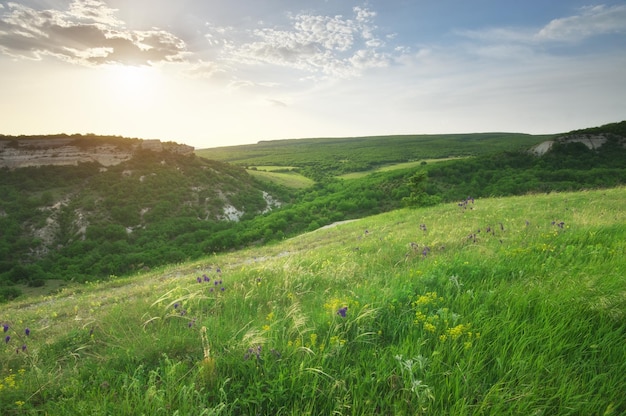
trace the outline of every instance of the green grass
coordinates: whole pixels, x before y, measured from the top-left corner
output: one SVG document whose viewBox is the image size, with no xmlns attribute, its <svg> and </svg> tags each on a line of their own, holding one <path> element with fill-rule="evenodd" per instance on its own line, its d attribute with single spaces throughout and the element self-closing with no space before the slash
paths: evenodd
<svg viewBox="0 0 626 416">
<path fill-rule="evenodd" d="M 265 171 L 269 172 L 280 171 L 284 172 L 287 171 L 291 171 L 298 168 L 295 166 L 285 166 L 267 165 L 264 165 L 260 166 L 252 166 L 247 169 Z"/>
<path fill-rule="evenodd" d="M 462 159 L 458 157 L 453 158 L 426 159 L 417 161 L 398 163 L 382 166 L 381 167 L 365 171 L 357 172 L 353 172 L 341 175 L 339 175 L 339 178 L 346 179 L 355 179 L 362 178 L 372 173 L 379 172 L 387 172 L 396 170 L 416 168 L 420 166 L 424 163 L 430 164 L 445 161 L 460 159 Z"/>
<path fill-rule="evenodd" d="M 256 178 L 267 181 L 290 188 L 299 189 L 310 187 L 316 182 L 295 172 L 276 172 L 270 169 L 258 170 L 252 170 L 248 169 L 247 172 Z"/>
<path fill-rule="evenodd" d="M 626 187 L 608 190 L 479 200 L 463 206 L 448 204 L 426 209 L 400 210 L 316 231 L 274 245 L 209 257 L 197 262 L 171 266 L 134 277 L 65 288 L 59 294 L 0 305 L 0 322 L 9 325 L 11 340 L 0 349 L 0 408 L 3 414 L 64 414 L 325 415 L 617 415 L 626 413 L 626 348 L 626 260 Z M 196 279 L 205 275 L 212 281 L 198 283 Z"/>
</svg>

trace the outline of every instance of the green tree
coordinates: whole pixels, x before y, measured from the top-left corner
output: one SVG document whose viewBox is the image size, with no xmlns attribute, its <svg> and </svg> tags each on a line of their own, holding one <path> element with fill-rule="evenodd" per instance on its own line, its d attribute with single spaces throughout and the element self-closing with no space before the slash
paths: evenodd
<svg viewBox="0 0 626 416">
<path fill-rule="evenodd" d="M 440 202 L 441 198 L 435 195 L 430 195 L 426 192 L 428 176 L 426 170 L 421 170 L 410 176 L 407 182 L 407 185 L 410 191 L 410 196 L 403 198 L 403 202 L 408 206 L 415 207 L 430 206 L 435 205 Z"/>
</svg>

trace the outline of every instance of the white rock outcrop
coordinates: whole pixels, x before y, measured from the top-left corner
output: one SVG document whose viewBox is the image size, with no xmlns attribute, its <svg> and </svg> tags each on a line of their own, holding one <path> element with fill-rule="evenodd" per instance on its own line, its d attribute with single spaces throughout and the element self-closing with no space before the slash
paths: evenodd
<svg viewBox="0 0 626 416">
<path fill-rule="evenodd" d="M 157 152 L 166 151 L 185 155 L 193 153 L 194 147 L 169 142 L 163 143 L 158 140 L 145 140 L 127 145 L 118 145 L 114 143 L 108 143 L 104 140 L 94 139 L 93 145 L 86 144 L 88 139 L 60 138 L 25 139 L 0 137 L 0 168 L 7 168 L 11 169 L 34 166 L 54 165 L 61 166 L 76 165 L 83 163 L 95 162 L 103 166 L 113 166 L 128 160 L 139 150 L 149 150 Z"/>
<path fill-rule="evenodd" d="M 604 134 L 571 134 L 571 135 L 559 137 L 553 140 L 543 142 L 531 148 L 530 152 L 538 156 L 541 156 L 550 150 L 555 143 L 560 143 L 564 144 L 569 143 L 581 143 L 591 150 L 596 150 L 603 146 L 608 140 L 608 136 Z"/>
</svg>

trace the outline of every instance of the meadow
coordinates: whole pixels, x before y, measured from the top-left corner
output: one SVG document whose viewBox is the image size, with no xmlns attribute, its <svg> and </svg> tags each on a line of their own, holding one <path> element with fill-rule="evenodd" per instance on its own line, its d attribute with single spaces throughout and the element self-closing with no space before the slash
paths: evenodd
<svg viewBox="0 0 626 416">
<path fill-rule="evenodd" d="M 357 179 L 365 177 L 373 173 L 380 172 L 388 172 L 397 170 L 408 169 L 416 169 L 425 165 L 439 162 L 460 159 L 458 158 L 444 158 L 442 159 L 430 159 L 408 162 L 397 163 L 381 166 L 370 170 L 357 172 L 353 172 L 340 175 L 339 174 L 339 178 L 344 179 Z"/>
<path fill-rule="evenodd" d="M 56 295 L 24 299 L 0 305 L 0 324 L 4 330 L 0 361 L 0 407 L 2 415 L 103 415 L 108 414 L 267 415 L 617 415 L 626 413 L 626 349 L 623 344 L 626 336 L 626 187 L 601 190 L 480 199 L 469 198 L 428 208 L 402 209 L 322 229 L 269 245 L 209 256 L 196 261 L 164 267 L 130 277 L 66 286 Z"/>
<path fill-rule="evenodd" d="M 313 180 L 291 170 L 284 170 L 284 168 L 275 166 L 265 166 L 255 169 L 247 169 L 246 171 L 252 176 L 263 181 L 271 182 L 281 186 L 293 189 L 302 189 L 307 188 L 316 184 Z"/>
</svg>

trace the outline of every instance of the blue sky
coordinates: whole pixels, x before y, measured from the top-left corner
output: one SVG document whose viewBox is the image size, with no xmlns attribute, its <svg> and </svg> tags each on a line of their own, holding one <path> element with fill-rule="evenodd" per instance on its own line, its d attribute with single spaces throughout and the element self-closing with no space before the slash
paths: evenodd
<svg viewBox="0 0 626 416">
<path fill-rule="evenodd" d="M 499 131 L 534 133 L 557 133 L 626 119 L 626 1 L 557 0 L 543 1 L 473 0 L 372 0 L 368 1 L 232 0 L 42 0 L 0 1 L 0 134 L 94 133 L 177 141 L 201 148 L 257 142 L 261 140 L 286 138 Z"/>
</svg>

